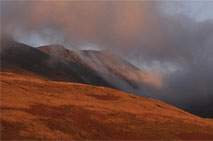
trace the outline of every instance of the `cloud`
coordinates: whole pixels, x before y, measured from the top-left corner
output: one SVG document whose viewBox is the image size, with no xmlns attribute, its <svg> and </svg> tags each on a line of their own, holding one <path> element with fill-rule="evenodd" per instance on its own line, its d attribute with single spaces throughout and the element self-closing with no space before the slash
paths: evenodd
<svg viewBox="0 0 213 141">
<path fill-rule="evenodd" d="M 172 103 L 176 103 L 180 106 L 192 103 L 193 99 L 197 101 L 201 100 L 209 103 L 213 103 L 213 90 L 211 84 L 213 84 L 213 25 L 213 19 L 198 21 L 183 12 L 173 12 L 176 11 L 182 11 L 176 2 L 169 10 L 167 3 L 163 2 L 133 1 L 134 2 L 126 1 L 122 2 L 118 1 L 66 1 L 62 2 L 54 1 L 49 2 L 41 1 L 33 1 L 29 2 L 23 1 L 11 1 L 9 2 L 2 2 L 1 13 L 2 21 L 1 26 L 11 33 L 18 40 L 34 45 L 61 43 L 65 45 L 69 48 L 82 48 L 82 46 L 91 45 L 114 52 L 138 66 L 154 72 L 160 70 L 163 75 L 160 79 L 164 81 L 162 84 L 156 79 L 146 81 L 156 81 L 158 86 L 162 88 L 160 92 L 166 97 L 162 100 Z M 210 1 L 208 5 L 213 4 Z M 169 11 L 174 14 L 168 14 Z M 167 9 L 167 14 L 164 10 Z"/>
</svg>

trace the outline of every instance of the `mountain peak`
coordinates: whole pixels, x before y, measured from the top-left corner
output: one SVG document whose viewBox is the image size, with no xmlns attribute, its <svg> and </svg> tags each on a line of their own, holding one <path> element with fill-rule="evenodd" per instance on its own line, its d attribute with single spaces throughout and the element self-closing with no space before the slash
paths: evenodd
<svg viewBox="0 0 213 141">
<path fill-rule="evenodd" d="M 58 51 L 63 51 L 67 49 L 62 45 L 58 44 L 53 44 L 51 45 L 47 45 L 38 47 L 38 48 L 51 50 Z"/>
</svg>

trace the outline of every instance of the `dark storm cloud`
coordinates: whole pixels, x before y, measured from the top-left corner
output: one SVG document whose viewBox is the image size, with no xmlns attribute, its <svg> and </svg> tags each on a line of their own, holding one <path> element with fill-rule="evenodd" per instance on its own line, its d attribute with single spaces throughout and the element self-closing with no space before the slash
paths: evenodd
<svg viewBox="0 0 213 141">
<path fill-rule="evenodd" d="M 198 22 L 191 18 L 183 14 L 175 14 L 169 15 L 162 11 L 164 7 L 161 2 L 134 1 L 134 2 L 127 1 L 123 2 L 115 1 L 105 1 L 99 2 L 95 1 L 85 2 L 70 1 L 64 2 L 59 2 L 55 1 L 49 2 L 36 1 L 28 2 L 21 1 L 17 2 L 2 2 L 1 11 L 2 20 L 1 25 L 17 39 L 31 44 L 37 38 L 36 42 L 41 43 L 60 43 L 65 45 L 69 48 L 78 48 L 85 44 L 95 44 L 99 46 L 103 49 L 107 49 L 118 54 L 131 61 L 143 68 L 144 63 L 147 67 L 152 67 L 153 63 L 158 64 L 156 69 L 165 70 L 163 79 L 164 87 L 161 91 L 165 97 L 164 100 L 180 104 L 194 101 L 192 100 L 213 103 L 213 90 L 211 85 L 213 82 L 213 20 Z M 166 63 L 168 67 L 164 67 Z"/>
</svg>

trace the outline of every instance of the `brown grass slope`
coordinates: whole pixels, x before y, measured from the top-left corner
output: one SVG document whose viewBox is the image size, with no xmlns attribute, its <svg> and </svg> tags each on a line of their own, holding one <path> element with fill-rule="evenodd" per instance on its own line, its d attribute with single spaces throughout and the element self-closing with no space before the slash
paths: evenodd
<svg viewBox="0 0 213 141">
<path fill-rule="evenodd" d="M 1 77 L 1 140 L 14 139 L 44 139 L 102 139 L 115 139 L 113 140 L 122 139 L 184 139 L 197 139 L 201 140 L 208 139 L 213 139 L 213 124 L 212 119 L 205 119 L 195 116 L 169 105 L 156 100 L 136 96 L 110 88 L 92 86 L 83 84 L 64 82 L 45 81 L 40 79 L 25 76 L 18 74 L 2 72 L 0 77 Z"/>
</svg>

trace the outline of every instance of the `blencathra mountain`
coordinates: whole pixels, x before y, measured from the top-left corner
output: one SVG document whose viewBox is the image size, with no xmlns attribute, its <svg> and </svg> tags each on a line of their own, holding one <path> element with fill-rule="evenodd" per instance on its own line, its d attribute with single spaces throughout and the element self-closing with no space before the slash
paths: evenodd
<svg viewBox="0 0 213 141">
<path fill-rule="evenodd" d="M 82 50 L 74 51 L 66 49 L 64 46 L 58 45 L 51 45 L 35 48 L 18 42 L 9 37 L 2 36 L 2 40 L 1 53 L 1 71 L 20 73 L 27 75 L 39 77 L 43 79 L 49 80 L 71 82 L 75 82 L 93 85 L 100 86 L 104 86 L 114 88 L 128 92 L 135 93 L 140 93 L 141 89 L 145 89 L 146 84 L 142 85 L 143 81 L 138 82 L 138 78 L 142 77 L 141 75 L 142 71 L 125 60 L 118 56 L 114 54 L 107 51 Z"/>
</svg>

